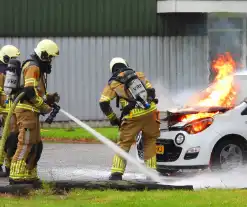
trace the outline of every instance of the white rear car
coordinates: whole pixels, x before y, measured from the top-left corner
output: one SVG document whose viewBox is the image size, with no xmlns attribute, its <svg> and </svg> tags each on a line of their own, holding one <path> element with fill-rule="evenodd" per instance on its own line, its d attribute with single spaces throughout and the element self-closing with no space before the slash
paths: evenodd
<svg viewBox="0 0 247 207">
<path fill-rule="evenodd" d="M 161 127 L 161 135 L 157 141 L 157 171 L 163 174 L 172 173 L 184 169 L 204 169 L 209 167 L 213 170 L 229 170 L 244 164 L 247 157 L 247 100 L 243 100 L 247 95 L 247 74 L 236 74 L 233 82 L 238 84 L 239 88 L 235 103 L 235 107 L 231 108 L 217 107 L 211 107 L 207 109 L 207 112 L 220 112 L 212 117 L 209 117 L 197 119 L 190 122 L 181 122 L 180 118 L 186 114 L 192 114 L 200 112 L 200 108 L 193 110 L 187 110 L 181 109 L 174 112 L 167 111 L 167 116 L 163 123 L 165 123 L 165 127 Z M 137 137 L 137 146 L 138 158 L 142 163 L 143 159 L 143 141 L 141 133 Z"/>
</svg>

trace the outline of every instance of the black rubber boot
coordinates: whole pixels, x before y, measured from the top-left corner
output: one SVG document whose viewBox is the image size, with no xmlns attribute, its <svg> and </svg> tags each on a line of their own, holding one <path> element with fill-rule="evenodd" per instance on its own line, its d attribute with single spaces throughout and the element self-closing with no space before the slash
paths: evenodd
<svg viewBox="0 0 247 207">
<path fill-rule="evenodd" d="M 19 185 L 28 184 L 33 185 L 33 188 L 38 189 L 42 187 L 42 183 L 39 179 L 35 180 L 14 180 L 10 178 L 9 179 L 9 184 L 12 185 Z"/>
<path fill-rule="evenodd" d="M 117 173 L 112 173 L 109 178 L 109 180 L 122 180 L 122 173 L 119 173 L 115 172 Z"/>
</svg>

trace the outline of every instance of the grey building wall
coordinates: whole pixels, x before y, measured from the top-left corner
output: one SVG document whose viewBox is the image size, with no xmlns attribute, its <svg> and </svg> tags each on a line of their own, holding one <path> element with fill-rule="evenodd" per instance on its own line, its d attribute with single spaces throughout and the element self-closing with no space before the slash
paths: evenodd
<svg viewBox="0 0 247 207">
<path fill-rule="evenodd" d="M 48 91 L 52 92 L 57 91 L 61 96 L 61 107 L 82 120 L 98 120 L 105 119 L 99 108 L 98 101 L 102 90 L 110 77 L 109 68 L 109 62 L 112 57 L 119 56 L 126 58 L 132 67 L 139 71 L 143 71 L 154 85 L 159 81 L 167 89 L 173 92 L 177 92 L 181 90 L 207 84 L 208 76 L 208 37 L 196 37 L 101 37 L 92 37 L 88 38 L 84 37 L 74 38 L 51 38 L 59 44 L 60 48 L 60 56 L 56 59 L 52 69 L 52 73 L 49 77 L 48 82 Z M 22 60 L 30 54 L 40 38 L 0 38 L 0 45 L 9 44 L 13 44 L 20 48 Z M 60 114 L 56 120 L 63 121 L 69 120 Z"/>
</svg>

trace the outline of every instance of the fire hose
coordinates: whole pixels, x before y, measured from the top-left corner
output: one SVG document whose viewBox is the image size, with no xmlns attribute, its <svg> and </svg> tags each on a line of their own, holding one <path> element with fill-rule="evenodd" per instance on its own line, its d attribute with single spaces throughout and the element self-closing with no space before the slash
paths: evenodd
<svg viewBox="0 0 247 207">
<path fill-rule="evenodd" d="M 66 116 L 93 135 L 116 153 L 117 153 L 131 163 L 138 167 L 142 173 L 146 174 L 148 176 L 154 181 L 161 184 L 163 183 L 162 179 L 158 176 L 156 172 L 152 171 L 144 166 L 122 149 L 105 137 L 90 127 L 73 116 L 62 109 L 61 108 L 61 112 Z M 3 131 L 2 138 L 0 141 L 0 156 L 3 156 L 5 144 L 7 140 L 8 134 L 8 130 L 11 118 L 14 110 L 15 110 L 16 106 L 21 99 L 25 95 L 24 91 L 17 96 L 12 105 L 8 113 L 5 123 Z M 53 109 L 53 110 L 50 114 L 50 115 L 46 120 L 46 122 L 51 123 L 58 112 L 59 112 L 60 108 L 58 105 L 54 104 Z"/>
<path fill-rule="evenodd" d="M 15 99 L 9 110 L 8 114 L 6 118 L 3 131 L 1 140 L 0 141 L 0 157 L 3 157 L 4 150 L 5 146 L 8 136 L 8 132 L 11 119 L 11 118 L 16 107 L 19 101 L 25 96 L 25 92 L 21 92 Z M 53 108 L 52 112 L 49 115 L 45 121 L 46 122 L 49 124 L 51 124 L 56 116 L 60 109 L 60 108 L 61 107 L 54 103 L 51 107 Z"/>
<path fill-rule="evenodd" d="M 74 121 L 76 123 L 81 127 L 83 128 L 93 135 L 99 140 L 103 143 L 108 147 L 131 163 L 138 167 L 140 171 L 141 172 L 148 176 L 155 182 L 161 184 L 165 184 L 164 182 L 157 173 L 157 172 L 147 168 L 140 163 L 134 158 L 118 146 L 107 138 L 102 135 L 96 131 L 86 124 L 82 122 L 81 121 L 62 109 L 61 108 L 61 112 L 70 119 Z"/>
<path fill-rule="evenodd" d="M 3 157 L 4 150 L 5 144 L 7 140 L 9 127 L 11 119 L 11 118 L 16 107 L 16 106 L 20 100 L 20 99 L 24 97 L 25 93 L 26 92 L 23 92 L 21 93 L 17 96 L 13 102 L 13 103 L 10 108 L 7 116 L 5 122 L 3 131 L 1 140 L 0 141 L 0 157 Z"/>
</svg>

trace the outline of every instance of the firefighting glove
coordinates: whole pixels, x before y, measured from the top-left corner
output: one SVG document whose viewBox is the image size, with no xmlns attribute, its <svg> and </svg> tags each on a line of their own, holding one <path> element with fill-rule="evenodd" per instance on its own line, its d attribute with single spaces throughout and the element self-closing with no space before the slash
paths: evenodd
<svg viewBox="0 0 247 207">
<path fill-rule="evenodd" d="M 48 114 L 52 111 L 52 107 L 51 107 L 48 105 L 44 103 L 43 103 L 40 108 L 40 114 L 43 115 Z"/>
<path fill-rule="evenodd" d="M 110 119 L 110 122 L 112 126 L 120 126 L 120 121 L 117 117 L 113 117 L 115 118 Z"/>
<path fill-rule="evenodd" d="M 154 88 L 148 88 L 147 90 L 148 98 L 149 102 L 153 102 L 152 101 L 156 104 L 158 104 L 158 99 L 156 97 L 156 92 Z"/>
<path fill-rule="evenodd" d="M 156 104 L 158 104 L 159 100 L 156 98 L 152 101 Z"/>
<path fill-rule="evenodd" d="M 155 89 L 153 88 L 149 88 L 145 89 L 147 90 L 148 97 L 152 98 L 153 100 L 156 96 Z"/>
<path fill-rule="evenodd" d="M 48 94 L 47 93 L 45 102 L 49 105 L 51 106 L 52 105 L 56 102 L 57 104 L 60 100 L 60 97 L 57 92 L 56 92 L 52 94 Z"/>
<path fill-rule="evenodd" d="M 30 86 L 29 87 L 25 87 L 23 90 L 23 91 L 25 94 L 23 98 L 20 100 L 24 101 L 22 100 L 30 101 L 35 98 L 36 95 L 34 87 Z"/>
</svg>

